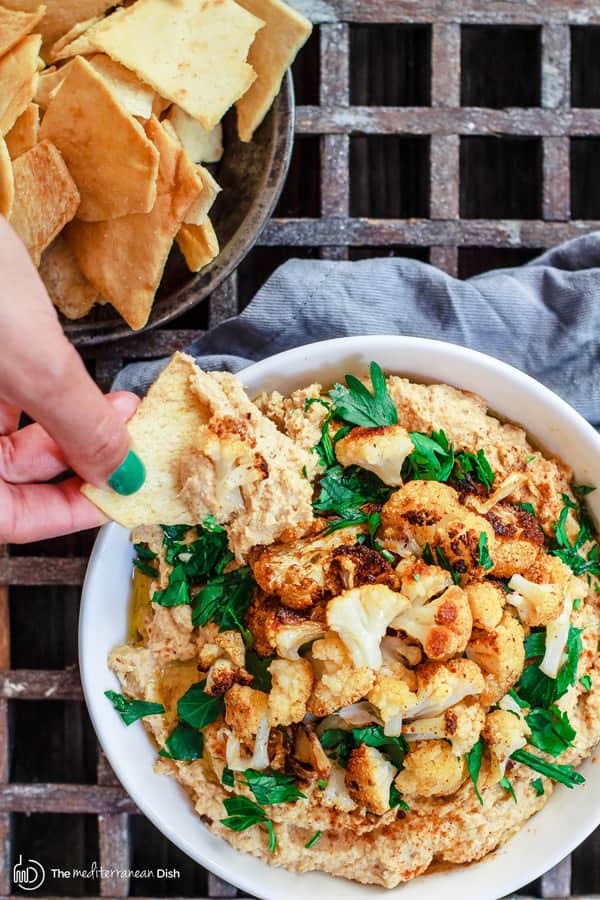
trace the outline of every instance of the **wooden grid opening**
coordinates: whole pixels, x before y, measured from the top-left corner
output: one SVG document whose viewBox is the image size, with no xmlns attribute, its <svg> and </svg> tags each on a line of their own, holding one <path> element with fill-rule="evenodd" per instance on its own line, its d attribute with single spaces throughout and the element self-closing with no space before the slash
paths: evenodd
<svg viewBox="0 0 600 900">
<path fill-rule="evenodd" d="M 600 127 L 600 9 L 563 0 L 533 0 L 521 4 L 497 0 L 433 0 L 425 4 L 391 0 L 296 0 L 296 5 L 316 22 L 315 32 L 294 67 L 297 101 L 296 130 L 298 139 L 287 185 L 274 218 L 238 271 L 204 303 L 163 329 L 86 351 L 86 363 L 104 391 L 126 362 L 169 355 L 245 305 L 273 270 L 288 258 L 364 259 L 377 255 L 405 256 L 430 262 L 465 278 L 489 268 L 523 263 L 546 247 L 600 227 L 600 199 L 597 194 Z M 46 881 L 43 896 L 127 896 L 234 897 L 239 893 L 183 856 L 142 817 L 117 782 L 100 751 L 92 747 L 76 665 L 77 603 L 91 542 L 89 535 L 0 550 L 0 899 L 23 893 L 11 883 L 11 868 L 20 853 L 68 868 L 98 863 L 107 868 L 124 868 L 150 860 L 182 870 L 179 882 L 125 879 Z M 563 897 L 600 895 L 600 837 L 596 834 L 567 859 L 519 896 Z"/>
</svg>

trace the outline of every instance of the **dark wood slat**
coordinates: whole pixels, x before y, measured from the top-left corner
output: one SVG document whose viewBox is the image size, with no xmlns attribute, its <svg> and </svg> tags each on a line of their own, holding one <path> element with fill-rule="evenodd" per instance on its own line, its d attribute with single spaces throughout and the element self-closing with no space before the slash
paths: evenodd
<svg viewBox="0 0 600 900">
<path fill-rule="evenodd" d="M 121 813 L 134 813 L 139 812 L 134 802 L 121 787 L 83 784 L 36 784 L 10 783 L 0 786 L 0 813 L 10 812 L 33 813 L 55 813 L 115 815 Z"/>
<path fill-rule="evenodd" d="M 0 559 L 0 584 L 21 585 L 78 585 L 82 584 L 88 560 L 84 558 L 72 557 L 10 557 Z"/>
<path fill-rule="evenodd" d="M 301 106 L 297 108 L 296 131 L 301 134 L 341 134 L 345 133 L 439 135 L 512 135 L 529 136 L 600 135 L 600 109 L 563 109 L 525 108 L 491 109 L 479 107 L 420 107 L 336 106 L 327 107 Z"/>
<path fill-rule="evenodd" d="M 600 9 L 589 0 L 530 0 L 526 3 L 517 4 L 512 0 L 439 0 L 416 3 L 412 0 L 324 0 L 295 0 L 294 5 L 316 24 L 340 21 L 363 23 L 420 22 L 454 22 L 490 24 L 522 24 L 539 23 L 551 21 L 592 24 L 600 22 Z"/>
<path fill-rule="evenodd" d="M 81 700 L 83 696 L 79 673 L 77 669 L 68 669 L 60 671 L 24 669 L 0 671 L 0 698 L 6 700 Z"/>
</svg>

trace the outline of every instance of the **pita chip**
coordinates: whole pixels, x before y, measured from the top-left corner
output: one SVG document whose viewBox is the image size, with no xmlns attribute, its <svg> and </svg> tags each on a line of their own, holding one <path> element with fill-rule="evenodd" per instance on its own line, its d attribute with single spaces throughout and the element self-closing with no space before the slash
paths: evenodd
<svg viewBox="0 0 600 900">
<path fill-rule="evenodd" d="M 152 113 L 153 104 L 155 93 L 153 89 L 139 80 L 136 74 L 104 54 L 96 54 L 88 60 L 91 66 L 104 78 L 115 98 L 131 115 L 144 119 L 148 119 Z"/>
<path fill-rule="evenodd" d="M 44 15 L 46 7 L 41 5 L 31 12 L 10 9 L 0 6 L 0 56 L 2 56 L 18 44 L 20 40 L 31 32 L 40 21 Z"/>
<path fill-rule="evenodd" d="M 198 272 L 212 261 L 219 254 L 219 242 L 210 220 L 208 216 L 202 226 L 184 224 L 177 235 L 177 243 L 186 260 L 187 265 L 191 272 Z"/>
<path fill-rule="evenodd" d="M 6 143 L 11 159 L 15 159 L 23 153 L 27 151 L 37 144 L 39 131 L 39 106 L 32 102 L 26 108 L 16 121 L 12 128 L 6 135 Z"/>
<path fill-rule="evenodd" d="M 185 354 L 176 353 L 150 389 L 128 424 L 132 447 L 142 460 L 146 469 L 146 479 L 139 491 L 128 497 L 87 484 L 82 487 L 82 492 L 109 517 L 127 528 L 143 524 L 187 524 L 191 513 L 180 495 L 179 461 L 196 447 L 199 427 L 209 420 L 209 411 L 190 386 L 197 370 L 193 359 Z"/>
<path fill-rule="evenodd" d="M 158 151 L 141 126 L 117 101 L 103 77 L 83 58 L 77 56 L 71 64 L 66 78 L 49 105 L 40 129 L 40 138 L 52 141 L 60 150 L 79 189 L 82 201 L 77 216 L 85 221 L 100 221 L 136 213 L 146 213 L 152 209 L 155 201 L 159 156 Z"/>
<path fill-rule="evenodd" d="M 43 0 L 47 11 L 36 29 L 42 35 L 44 47 L 52 46 L 58 39 L 64 35 L 76 24 L 96 16 L 103 15 L 110 7 L 115 5 L 114 0 Z M 2 6 L 12 10 L 34 12 L 39 6 L 39 0 L 2 0 Z"/>
<path fill-rule="evenodd" d="M 48 67 L 40 73 L 36 91 L 34 99 L 40 108 L 45 112 L 56 93 L 64 81 L 74 60 L 70 60 L 58 69 L 54 66 Z"/>
<path fill-rule="evenodd" d="M 54 239 L 62 229 L 75 215 L 79 202 L 79 192 L 58 149 L 49 141 L 43 141 L 13 161 L 15 196 L 10 223 L 24 242 L 35 264 L 39 265 L 42 252 Z"/>
<path fill-rule="evenodd" d="M 167 119 L 171 124 L 189 157 L 194 163 L 215 162 L 220 160 L 223 154 L 222 133 L 222 125 L 220 121 L 210 132 L 200 122 L 190 116 L 182 109 L 174 104 L 168 114 Z"/>
<path fill-rule="evenodd" d="M 197 170 L 202 180 L 203 185 L 202 192 L 192 204 L 187 212 L 184 220 L 185 224 L 201 226 L 204 224 L 218 194 L 222 189 L 216 181 L 208 169 L 202 166 L 197 166 Z"/>
<path fill-rule="evenodd" d="M 178 142 L 174 141 L 156 118 L 152 117 L 146 125 L 146 132 L 155 145 L 160 155 L 156 204 L 150 213 L 125 216 L 109 221 L 90 223 L 78 221 L 72 223 L 66 231 L 66 238 L 84 274 L 100 293 L 111 303 L 134 330 L 145 326 L 174 239 L 181 226 L 188 208 L 202 190 L 203 185 L 195 167 L 188 159 Z"/>
<path fill-rule="evenodd" d="M 106 18 L 89 33 L 90 40 L 101 50 L 136 73 L 145 82 L 151 85 L 160 96 L 176 103 L 210 130 L 215 127 L 229 107 L 248 90 L 255 78 L 254 70 L 245 61 L 257 30 L 262 27 L 262 21 L 231 0 L 138 0 L 130 8 L 118 10 Z"/>
<path fill-rule="evenodd" d="M 238 0 L 241 6 L 265 22 L 265 26 L 258 32 L 249 52 L 248 61 L 256 71 L 257 78 L 249 89 L 236 104 L 238 119 L 238 132 L 241 140 L 246 142 L 251 140 L 254 132 L 263 120 L 280 88 L 286 69 L 290 66 L 299 50 L 311 34 L 312 26 L 308 19 L 280 0 Z"/>
<path fill-rule="evenodd" d="M 95 48 L 89 42 L 86 33 L 90 28 L 102 20 L 101 16 L 96 16 L 76 24 L 51 47 L 47 54 L 47 60 L 50 63 L 70 58 L 79 54 L 83 55 L 95 53 Z"/>
<path fill-rule="evenodd" d="M 15 122 L 31 101 L 36 91 L 39 77 L 38 70 L 39 51 L 41 46 L 41 37 L 37 35 L 31 35 L 26 37 L 15 47 L 0 59 L 0 134 L 6 134 L 13 126 Z"/>
<path fill-rule="evenodd" d="M 14 199 L 14 180 L 11 160 L 8 149 L 3 137 L 0 134 L 0 214 L 9 220 L 12 211 Z"/>
<path fill-rule="evenodd" d="M 64 238 L 60 234 L 53 243 L 44 251 L 39 268 L 39 273 L 53 303 L 68 319 L 77 319 L 86 315 L 94 305 L 98 297 L 96 290 L 87 280 L 80 269 Z"/>
</svg>

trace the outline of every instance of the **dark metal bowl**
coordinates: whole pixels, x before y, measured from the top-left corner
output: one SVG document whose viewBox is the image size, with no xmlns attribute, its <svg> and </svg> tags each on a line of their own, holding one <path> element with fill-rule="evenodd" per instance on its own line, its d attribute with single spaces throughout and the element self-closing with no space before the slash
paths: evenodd
<svg viewBox="0 0 600 900">
<path fill-rule="evenodd" d="M 289 168 L 294 132 L 294 96 L 292 76 L 289 70 L 271 109 L 250 143 L 241 143 L 237 136 L 235 111 L 228 113 L 224 121 L 224 154 L 215 172 L 222 189 L 211 212 L 211 218 L 220 242 L 221 251 L 216 259 L 198 274 L 190 273 L 177 246 L 173 247 L 146 326 L 134 333 L 110 305 L 96 307 L 84 318 L 74 321 L 62 317 L 62 323 L 66 334 L 76 346 L 88 346 L 137 334 L 163 324 L 186 311 L 207 297 L 240 263 L 256 241 L 278 201 Z"/>
</svg>

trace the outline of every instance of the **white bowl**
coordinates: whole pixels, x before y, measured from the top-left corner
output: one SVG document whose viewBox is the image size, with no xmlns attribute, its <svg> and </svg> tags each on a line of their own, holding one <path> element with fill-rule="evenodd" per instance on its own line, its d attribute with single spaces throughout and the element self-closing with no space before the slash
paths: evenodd
<svg viewBox="0 0 600 900">
<path fill-rule="evenodd" d="M 546 806 L 506 845 L 479 863 L 425 876 L 392 890 L 365 886 L 317 873 L 300 875 L 272 867 L 234 849 L 213 834 L 199 821 L 186 795 L 174 780 L 153 773 L 156 752 L 139 721 L 126 729 L 102 693 L 117 686 L 115 676 L 107 670 L 106 659 L 111 649 L 126 639 L 132 553 L 128 531 L 112 523 L 102 529 L 91 555 L 83 589 L 79 631 L 80 667 L 85 697 L 95 730 L 114 771 L 142 812 L 175 844 L 190 857 L 238 887 L 265 900 L 305 900 L 307 896 L 363 900 L 368 897 L 402 896 L 402 900 L 426 900 L 442 894 L 448 900 L 494 900 L 537 878 L 575 848 L 600 822 L 600 769 L 588 759 L 582 767 L 587 783 L 571 791 L 558 785 Z M 600 438 L 583 418 L 548 389 L 519 371 L 486 355 L 443 342 L 395 336 L 367 336 L 331 340 L 287 351 L 248 367 L 239 376 L 252 397 L 274 387 L 284 393 L 317 380 L 325 384 L 341 379 L 346 372 L 363 373 L 374 359 L 388 372 L 408 375 L 420 381 L 439 381 L 482 394 L 496 413 L 524 426 L 541 447 L 570 464 L 579 483 L 596 483 L 600 469 Z M 591 504 L 600 519 L 600 498 L 591 494 Z"/>
</svg>

